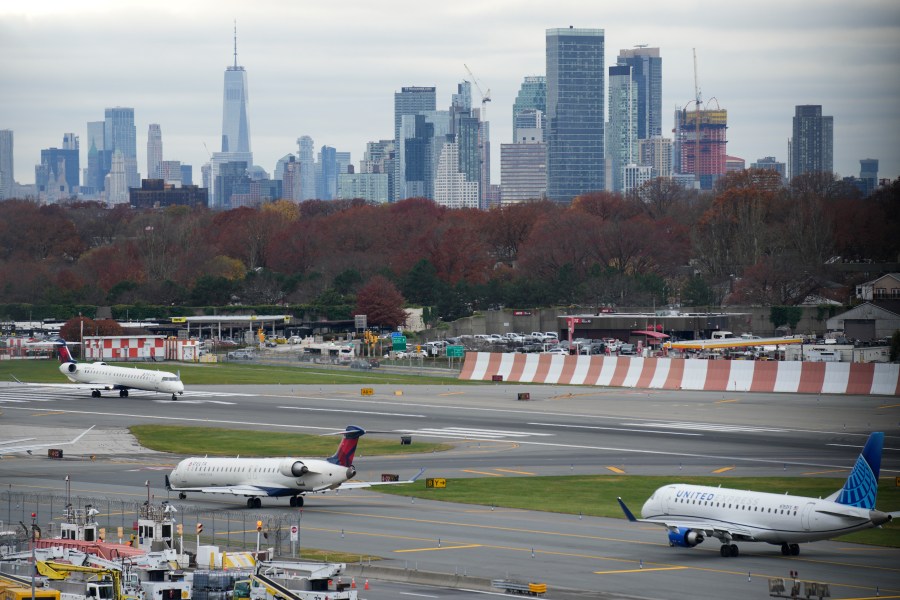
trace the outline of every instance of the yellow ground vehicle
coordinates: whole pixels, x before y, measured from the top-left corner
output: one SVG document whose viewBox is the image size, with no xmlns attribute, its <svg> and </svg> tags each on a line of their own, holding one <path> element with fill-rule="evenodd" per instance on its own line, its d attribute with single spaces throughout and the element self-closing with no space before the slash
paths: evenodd
<svg viewBox="0 0 900 600">
<path fill-rule="evenodd" d="M 36 561 L 36 568 L 38 572 L 52 580 L 58 580 L 67 579 L 72 572 L 83 573 L 96 576 L 98 580 L 91 580 L 85 581 L 85 596 L 99 600 L 128 600 L 137 597 L 132 595 L 126 595 L 123 589 L 121 572 L 115 569 L 76 565 L 65 563 L 59 563 L 51 561 Z M 3 598 L 2 600 L 17 600 L 11 598 L 7 599 Z M 57 591 L 57 600 L 59 596 Z"/>
<path fill-rule="evenodd" d="M 6 587 L 0 591 L 0 600 L 29 600 L 33 597 L 31 588 L 19 587 Z M 47 588 L 37 588 L 34 592 L 34 596 L 36 600 L 60 600 L 60 591 Z"/>
</svg>

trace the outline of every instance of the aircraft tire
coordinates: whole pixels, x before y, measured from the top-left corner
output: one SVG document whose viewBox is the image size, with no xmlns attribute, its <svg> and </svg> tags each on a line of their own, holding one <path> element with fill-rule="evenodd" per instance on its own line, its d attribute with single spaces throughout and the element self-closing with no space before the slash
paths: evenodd
<svg viewBox="0 0 900 600">
<path fill-rule="evenodd" d="M 177 395 L 173 393 L 172 396 L 172 401 L 177 401 Z"/>
<path fill-rule="evenodd" d="M 723 557 L 728 557 L 730 554 L 730 549 L 729 545 L 725 544 L 723 544 L 720 548 L 720 555 Z"/>
<path fill-rule="evenodd" d="M 800 549 L 798 544 L 791 544 L 790 547 L 790 555 L 794 556 L 798 556 L 800 553 Z"/>
<path fill-rule="evenodd" d="M 253 499 L 252 497 L 247 499 L 247 507 L 250 508 L 254 508 L 254 497 Z"/>
<path fill-rule="evenodd" d="M 98 390 L 92 390 L 92 394 L 91 392 L 92 397 L 97 398 L 101 397 L 100 391 Z"/>
<path fill-rule="evenodd" d="M 729 553 L 731 557 L 735 557 L 739 556 L 739 549 L 737 545 L 735 544 L 731 544 L 729 548 Z"/>
<path fill-rule="evenodd" d="M 259 498 L 253 498 L 253 508 L 259 509 L 260 507 L 261 509 L 261 499 Z"/>
<path fill-rule="evenodd" d="M 178 498 L 181 500 L 185 500 L 187 497 L 185 493 L 184 492 L 180 492 L 182 493 L 179 493 Z"/>
<path fill-rule="evenodd" d="M 297 498 L 296 496 L 296 506 L 298 507 L 302 507 L 304 504 L 304 499 L 302 496 L 298 496 Z"/>
<path fill-rule="evenodd" d="M 791 554 L 791 547 L 790 545 L 786 543 L 782 543 L 781 546 L 781 554 L 785 556 L 787 556 Z"/>
<path fill-rule="evenodd" d="M 123 389 L 119 391 L 119 395 L 121 398 L 125 398 L 128 397 L 128 391 L 124 389 Z"/>
</svg>

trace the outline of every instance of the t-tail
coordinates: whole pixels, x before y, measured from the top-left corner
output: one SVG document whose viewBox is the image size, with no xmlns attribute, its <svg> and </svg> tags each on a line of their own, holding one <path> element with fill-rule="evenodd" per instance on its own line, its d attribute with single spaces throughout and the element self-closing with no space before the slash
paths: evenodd
<svg viewBox="0 0 900 600">
<path fill-rule="evenodd" d="M 66 341 L 59 337 L 55 342 L 58 346 L 58 352 L 60 364 L 73 363 L 77 362 L 72 355 L 66 343 Z"/>
<path fill-rule="evenodd" d="M 836 503 L 871 510 L 875 510 L 879 474 L 884 438 L 884 432 L 874 432 L 869 437 L 850 474 L 843 487 L 828 498 Z"/>
<path fill-rule="evenodd" d="M 345 430 L 341 441 L 335 454 L 327 459 L 328 462 L 346 467 L 352 466 L 353 461 L 359 438 L 365 434 L 365 430 L 357 426 L 349 425 Z"/>
</svg>

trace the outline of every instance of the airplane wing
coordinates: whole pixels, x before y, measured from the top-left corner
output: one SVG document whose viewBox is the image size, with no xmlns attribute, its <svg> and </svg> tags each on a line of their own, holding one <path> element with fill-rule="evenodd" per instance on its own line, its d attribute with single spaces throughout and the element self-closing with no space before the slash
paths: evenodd
<svg viewBox="0 0 900 600">
<path fill-rule="evenodd" d="M 109 390 L 120 389 L 125 386 L 107 383 L 40 383 L 24 382 L 13 377 L 18 384 L 31 387 L 52 388 L 74 390 Z"/>
<path fill-rule="evenodd" d="M 700 533 L 707 538 L 712 537 L 722 540 L 749 541 L 756 541 L 751 531 L 745 528 L 737 527 L 726 527 L 719 523 L 689 520 L 664 519 L 660 518 L 638 519 L 627 507 L 622 499 L 618 498 L 619 504 L 629 521 L 633 522 L 648 523 L 662 526 L 674 533 L 688 529 Z"/>
<path fill-rule="evenodd" d="M 270 485 L 264 486 L 260 486 L 243 484 L 241 485 L 200 487 L 180 488 L 171 487 L 172 490 L 182 492 L 197 492 L 215 494 L 225 494 L 237 496 L 260 497 L 265 497 L 282 495 L 282 491 L 292 489 L 285 486 Z"/>
<path fill-rule="evenodd" d="M 64 442 L 57 442 L 37 444 L 30 444 L 8 445 L 11 444 L 16 444 L 20 442 L 27 442 L 36 438 L 25 438 L 0 442 L 0 456 L 13 453 L 26 452 L 30 454 L 32 450 L 36 449 L 54 447 L 75 444 L 85 435 L 96 426 L 92 426 L 80 434 L 72 440 Z"/>
<path fill-rule="evenodd" d="M 374 482 L 352 481 L 348 481 L 341 484 L 338 489 L 352 489 L 365 488 L 384 485 L 392 485 L 412 483 L 419 479 L 426 469 L 422 468 L 417 474 L 408 480 L 396 481 L 378 481 Z"/>
</svg>

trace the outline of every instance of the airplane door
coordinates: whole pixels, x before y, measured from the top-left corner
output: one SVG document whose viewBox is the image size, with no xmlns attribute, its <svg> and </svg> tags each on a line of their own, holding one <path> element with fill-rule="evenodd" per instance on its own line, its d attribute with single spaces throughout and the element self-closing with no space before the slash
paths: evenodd
<svg viewBox="0 0 900 600">
<path fill-rule="evenodd" d="M 815 503 L 809 501 L 803 508 L 801 514 L 801 524 L 805 531 L 809 531 L 811 527 L 810 522 L 811 516 Z"/>
<path fill-rule="evenodd" d="M 667 487 L 661 494 L 660 502 L 663 514 L 667 515 L 671 514 L 670 506 L 674 498 L 676 487 Z"/>
</svg>

